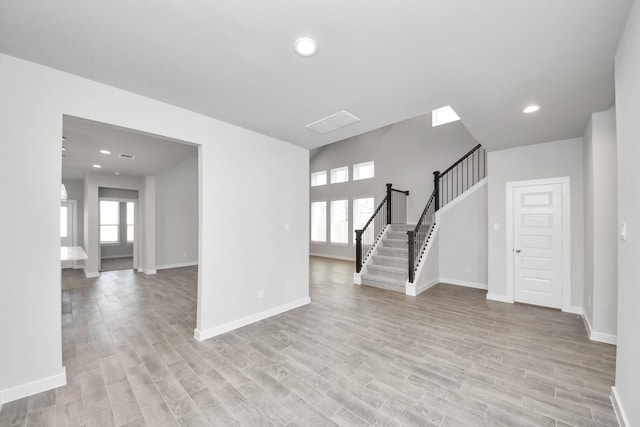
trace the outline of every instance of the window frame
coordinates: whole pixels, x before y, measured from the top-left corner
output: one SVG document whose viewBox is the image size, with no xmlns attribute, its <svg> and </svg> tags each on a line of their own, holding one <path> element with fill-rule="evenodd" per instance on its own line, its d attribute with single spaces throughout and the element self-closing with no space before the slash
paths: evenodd
<svg viewBox="0 0 640 427">
<path fill-rule="evenodd" d="M 330 169 L 330 184 L 336 184 L 349 182 L 349 167 L 348 165 L 340 167 Z M 346 179 L 343 181 L 337 181 L 337 174 L 342 171 L 345 171 L 346 175 Z"/>
<path fill-rule="evenodd" d="M 99 219 L 98 223 L 99 233 L 99 245 L 121 245 L 120 234 L 120 224 L 121 220 L 120 215 L 120 200 L 111 198 L 99 198 L 99 206 L 98 213 Z M 103 224 L 102 219 L 102 210 L 101 206 L 100 206 L 102 202 L 110 202 L 117 203 L 117 222 L 114 224 Z M 113 241 L 102 241 L 102 233 L 101 228 L 104 226 L 108 226 L 112 227 L 115 226 L 117 230 L 117 240 Z"/>
<path fill-rule="evenodd" d="M 327 170 L 322 170 L 320 171 L 312 172 L 311 175 L 311 181 L 310 185 L 311 187 L 315 187 L 327 185 Z M 324 178 L 324 183 L 316 183 L 314 182 L 314 178 L 319 176 L 323 176 Z"/>
<path fill-rule="evenodd" d="M 329 224 L 329 242 L 331 245 L 344 247 L 349 246 L 349 231 L 351 227 L 349 216 L 349 198 L 345 199 L 336 199 L 330 201 Z M 338 202 L 346 202 L 346 213 L 345 215 L 347 227 L 346 234 L 346 238 L 344 242 L 334 241 L 334 229 L 335 229 L 333 220 L 335 211 L 334 207 L 334 203 Z"/>
<path fill-rule="evenodd" d="M 327 212 L 328 208 L 328 204 L 326 200 L 313 200 L 310 204 L 310 233 L 309 237 L 312 244 L 322 245 L 326 245 L 328 242 L 327 236 L 328 226 L 328 217 Z M 325 208 L 324 213 L 324 240 L 313 240 L 313 229 L 314 225 L 313 218 L 313 205 L 323 203 Z"/>
<path fill-rule="evenodd" d="M 362 163 L 353 164 L 352 169 L 353 170 L 352 175 L 352 180 L 355 181 L 369 179 L 371 179 L 375 177 L 375 162 L 376 161 L 372 160 L 371 161 L 361 162 Z M 355 172 L 360 169 L 359 168 L 370 165 L 371 165 L 372 169 L 372 174 L 371 176 L 363 177 L 359 177 L 357 173 Z"/>
<path fill-rule="evenodd" d="M 374 196 L 359 196 L 357 197 L 353 197 L 351 203 L 352 201 L 352 214 L 351 212 L 352 228 L 353 242 L 355 245 L 355 230 L 357 230 L 356 224 L 356 220 L 355 216 L 356 212 L 356 205 L 355 201 L 357 200 L 366 199 L 372 199 L 373 201 L 372 215 L 374 211 L 375 213 L 376 205 L 376 201 Z"/>
</svg>

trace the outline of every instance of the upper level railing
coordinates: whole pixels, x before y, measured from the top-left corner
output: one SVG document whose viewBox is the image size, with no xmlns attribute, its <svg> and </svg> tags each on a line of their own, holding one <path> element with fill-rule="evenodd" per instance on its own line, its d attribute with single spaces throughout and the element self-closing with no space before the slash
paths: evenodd
<svg viewBox="0 0 640 427">
<path fill-rule="evenodd" d="M 403 191 L 392 188 L 392 183 L 386 184 L 386 195 L 371 217 L 361 230 L 355 230 L 356 238 L 356 273 L 360 272 L 363 264 L 379 239 L 387 225 L 395 223 L 406 223 L 407 217 L 407 197 L 410 191 Z"/>
<path fill-rule="evenodd" d="M 486 176 L 486 150 L 479 144 L 471 150 L 443 172 L 437 171 L 433 172 L 434 177 L 435 205 L 436 211 L 457 197 L 469 188 L 481 180 Z"/>
<path fill-rule="evenodd" d="M 486 165 L 486 150 L 479 144 L 443 172 L 434 171 L 434 190 L 414 230 L 408 232 L 408 282 L 413 283 L 416 271 L 430 236 L 431 229 L 435 224 L 435 212 L 457 197 L 484 178 L 487 174 Z"/>
</svg>

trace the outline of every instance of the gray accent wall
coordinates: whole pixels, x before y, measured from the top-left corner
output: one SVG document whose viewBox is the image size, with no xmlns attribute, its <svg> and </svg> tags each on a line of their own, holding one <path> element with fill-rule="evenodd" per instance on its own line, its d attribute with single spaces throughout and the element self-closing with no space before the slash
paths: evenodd
<svg viewBox="0 0 640 427">
<path fill-rule="evenodd" d="M 627 426 L 640 426 L 640 366 L 640 339 L 638 339 L 638 325 L 640 325 L 640 310 L 638 306 L 640 299 L 640 182 L 638 164 L 640 157 L 640 61 L 640 3 L 636 1 L 632 8 L 616 54 L 615 63 L 618 188 L 618 221 L 626 223 L 628 232 L 627 240 L 618 240 L 618 297 L 617 348 L 615 396 L 625 412 Z"/>
<path fill-rule="evenodd" d="M 156 256 L 157 268 L 188 264 L 198 263 L 198 158 L 194 157 L 183 162 L 156 176 Z"/>
<path fill-rule="evenodd" d="M 349 199 L 349 244 L 345 246 L 310 243 L 310 253 L 317 255 L 349 259 L 355 259 L 353 219 L 353 198 L 374 197 L 376 208 L 385 195 L 385 183 L 392 183 L 395 188 L 411 191 L 408 201 L 408 222 L 416 222 L 433 190 L 433 171 L 438 170 L 443 171 L 475 146 L 477 142 L 460 121 L 433 128 L 431 124 L 431 114 L 429 113 L 339 142 L 325 146 L 310 160 L 310 172 L 325 170 L 329 173 L 330 169 L 349 165 L 349 182 L 310 187 L 310 201 L 327 201 L 327 241 L 330 236 L 330 200 Z M 372 160 L 375 162 L 375 177 L 371 179 L 352 181 L 352 165 Z"/>
<path fill-rule="evenodd" d="M 507 293 L 507 269 L 506 214 L 507 210 L 506 191 L 506 183 L 514 181 L 562 177 L 570 177 L 571 198 L 570 202 L 571 220 L 571 304 L 579 309 L 582 305 L 583 295 L 584 251 L 584 231 L 582 138 L 569 139 L 490 152 L 488 154 L 488 266 L 488 294 L 505 297 Z"/>
<path fill-rule="evenodd" d="M 617 187 L 617 176 L 616 121 L 615 107 L 611 109 L 593 114 L 583 137 L 584 145 L 584 172 L 585 194 L 584 294 L 583 304 L 585 316 L 590 324 L 592 335 L 596 340 L 594 333 L 607 335 L 610 342 L 617 332 L 617 192 L 611 190 Z"/>
</svg>

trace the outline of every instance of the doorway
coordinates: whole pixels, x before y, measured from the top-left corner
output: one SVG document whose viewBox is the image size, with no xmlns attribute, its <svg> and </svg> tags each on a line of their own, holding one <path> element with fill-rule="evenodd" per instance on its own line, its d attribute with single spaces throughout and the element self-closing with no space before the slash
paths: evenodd
<svg viewBox="0 0 640 427">
<path fill-rule="evenodd" d="M 77 204 L 75 200 L 64 200 L 61 202 L 60 213 L 60 231 L 61 245 L 62 247 L 77 246 L 77 232 L 76 228 L 77 224 Z M 73 267 L 73 261 L 63 261 L 60 267 L 64 269 Z"/>
<path fill-rule="evenodd" d="M 100 265 L 99 272 L 108 271 L 133 269 L 137 267 L 136 256 L 137 252 L 136 229 L 136 207 L 139 191 L 100 187 L 98 191 L 99 197 L 99 215 Z M 117 197 L 119 195 L 127 196 L 127 198 Z"/>
<path fill-rule="evenodd" d="M 566 310 L 570 307 L 570 203 L 570 194 L 569 177 L 513 182 L 507 184 L 507 247 L 508 285 L 513 301 L 523 303 Z"/>
</svg>

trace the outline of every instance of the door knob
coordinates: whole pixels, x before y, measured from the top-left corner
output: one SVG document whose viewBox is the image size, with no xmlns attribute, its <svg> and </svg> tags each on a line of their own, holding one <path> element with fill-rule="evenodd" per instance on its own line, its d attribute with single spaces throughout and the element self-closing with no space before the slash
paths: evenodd
<svg viewBox="0 0 640 427">
<path fill-rule="evenodd" d="M 522 250 L 518 249 L 514 251 L 517 253 L 520 253 L 521 251 Z"/>
</svg>

